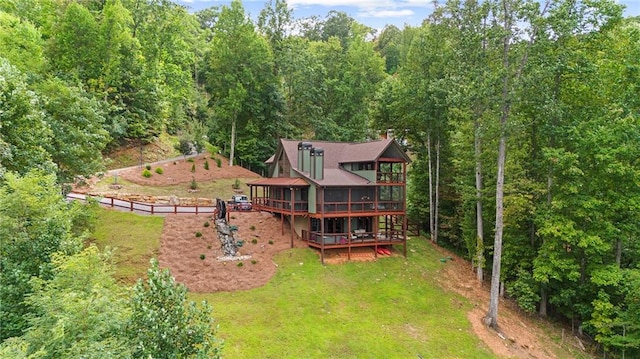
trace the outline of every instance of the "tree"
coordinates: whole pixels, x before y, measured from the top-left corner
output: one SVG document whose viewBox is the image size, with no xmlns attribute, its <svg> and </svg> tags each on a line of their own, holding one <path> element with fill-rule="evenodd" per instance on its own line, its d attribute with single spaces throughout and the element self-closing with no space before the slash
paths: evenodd
<svg viewBox="0 0 640 359">
<path fill-rule="evenodd" d="M 273 70 L 273 58 L 267 42 L 255 32 L 253 25 L 245 16 L 241 2 L 236 0 L 232 2 L 230 7 L 223 7 L 215 27 L 215 31 L 207 57 L 207 69 L 205 77 L 206 88 L 211 96 L 210 103 L 214 110 L 215 123 L 209 127 L 217 133 L 210 137 L 217 143 L 228 143 L 230 158 L 230 166 L 234 165 L 238 129 L 243 130 L 249 121 L 264 122 L 277 121 L 272 115 L 279 112 L 282 103 L 274 101 L 274 92 L 278 91 Z"/>
<path fill-rule="evenodd" d="M 50 127 L 46 122 L 40 107 L 41 105 L 40 98 L 28 88 L 25 75 L 21 73 L 5 59 L 0 58 L 0 174 L 5 171 L 12 171 L 23 174 L 32 169 L 38 168 L 48 172 L 54 172 L 54 166 L 50 154 L 46 149 L 50 147 L 52 133 Z"/>
<path fill-rule="evenodd" d="M 58 252 L 69 254 L 77 253 L 84 237 L 76 235 L 75 224 L 79 214 L 77 210 L 78 203 L 67 203 L 61 195 L 54 176 L 32 171 L 21 177 L 9 172 L 5 174 L 0 189 L 0 303 L 0 315 L 3 319 L 2 324 L 1 339 L 20 335 L 27 326 L 27 320 L 33 311 L 32 303 L 25 302 L 26 297 L 33 292 L 31 278 L 51 279 L 53 275 L 51 262 L 54 254 Z"/>
<path fill-rule="evenodd" d="M 167 269 L 160 269 L 157 260 L 151 259 L 151 266 L 146 273 L 148 277 L 146 281 L 139 280 L 133 288 L 132 313 L 128 328 L 128 333 L 134 344 L 134 357 L 139 358 L 151 357 L 156 358 L 220 358 L 221 343 L 214 338 L 216 333 L 211 315 L 211 308 L 205 301 L 198 306 L 192 301 L 186 302 L 186 288 L 182 284 L 177 284 Z"/>
<path fill-rule="evenodd" d="M 50 281 L 35 277 L 30 281 L 34 290 L 32 295 L 27 298 L 27 304 L 33 308 L 33 314 L 29 316 L 29 327 L 21 337 L 14 338 L 0 346 L 0 353 L 3 357 L 22 358 L 28 357 L 49 358 L 77 357 L 88 358 L 124 358 L 131 357 L 131 345 L 124 333 L 125 324 L 130 315 L 125 289 L 117 285 L 113 276 L 113 268 L 95 246 L 90 246 L 81 252 L 72 256 L 54 255 L 52 259 L 53 277 Z"/>
<path fill-rule="evenodd" d="M 46 119 L 52 131 L 51 143 L 49 147 L 53 162 L 57 165 L 58 181 L 64 183 L 72 183 L 77 175 L 89 177 L 101 171 L 104 167 L 102 153 L 110 139 L 108 133 L 103 127 L 105 121 L 104 112 L 99 102 L 81 89 L 67 86 L 62 80 L 51 79 L 38 85 L 39 91 L 41 95 Z"/>
<path fill-rule="evenodd" d="M 44 42 L 39 31 L 29 21 L 20 21 L 20 19 L 8 13 L 0 12 L 0 48 L 3 49 L 2 56 L 21 71 L 27 73 L 41 73 L 44 69 L 45 58 L 43 52 Z"/>
</svg>

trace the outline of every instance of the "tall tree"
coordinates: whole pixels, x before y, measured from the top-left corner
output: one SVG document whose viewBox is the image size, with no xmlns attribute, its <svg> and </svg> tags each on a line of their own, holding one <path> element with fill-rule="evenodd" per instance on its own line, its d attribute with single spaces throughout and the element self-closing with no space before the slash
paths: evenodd
<svg viewBox="0 0 640 359">
<path fill-rule="evenodd" d="M 257 34 L 252 23 L 246 16 L 240 1 L 235 0 L 229 7 L 223 7 L 215 27 L 214 34 L 207 57 L 207 71 L 205 77 L 206 88 L 211 96 L 210 103 L 214 111 L 215 123 L 209 127 L 216 131 L 217 135 L 211 136 L 216 144 L 230 154 L 230 166 L 234 165 L 236 157 L 236 145 L 239 129 L 243 130 L 249 121 L 256 121 L 255 124 L 277 121 L 273 115 L 279 112 L 278 107 L 283 104 L 272 101 L 274 92 L 278 90 L 273 70 L 273 58 L 266 40 Z"/>
</svg>

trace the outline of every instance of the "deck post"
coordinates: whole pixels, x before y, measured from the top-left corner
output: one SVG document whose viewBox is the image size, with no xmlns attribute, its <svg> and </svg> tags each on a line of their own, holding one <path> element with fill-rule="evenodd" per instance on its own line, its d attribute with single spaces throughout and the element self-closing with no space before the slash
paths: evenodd
<svg viewBox="0 0 640 359">
<path fill-rule="evenodd" d="M 295 218 L 295 203 L 294 188 L 292 187 L 290 188 L 291 196 L 291 224 L 290 222 L 291 228 L 291 248 L 295 247 L 294 246 L 294 242 L 295 224 L 294 226 Z"/>
</svg>

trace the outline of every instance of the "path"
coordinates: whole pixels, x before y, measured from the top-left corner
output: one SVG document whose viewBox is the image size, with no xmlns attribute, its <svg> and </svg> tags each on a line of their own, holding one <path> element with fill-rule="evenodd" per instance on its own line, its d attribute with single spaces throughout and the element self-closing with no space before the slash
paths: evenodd
<svg viewBox="0 0 640 359">
<path fill-rule="evenodd" d="M 71 192 L 65 197 L 70 200 L 74 200 L 87 201 L 87 196 L 96 199 L 100 205 L 116 209 L 122 211 L 127 211 L 140 214 L 153 215 L 184 214 L 198 215 L 199 214 L 213 214 L 216 209 L 216 206 L 190 206 L 164 205 L 136 202 L 127 201 L 109 197 L 93 196 L 75 192 Z"/>
</svg>

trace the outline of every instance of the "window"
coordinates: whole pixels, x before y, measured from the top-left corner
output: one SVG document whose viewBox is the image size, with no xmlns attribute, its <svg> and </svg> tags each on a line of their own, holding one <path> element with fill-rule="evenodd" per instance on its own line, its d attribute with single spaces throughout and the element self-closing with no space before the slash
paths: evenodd
<svg viewBox="0 0 640 359">
<path fill-rule="evenodd" d="M 363 171 L 367 171 L 374 170 L 374 163 L 372 162 L 366 162 L 364 163 L 358 163 L 354 166 L 356 170 Z"/>
</svg>

